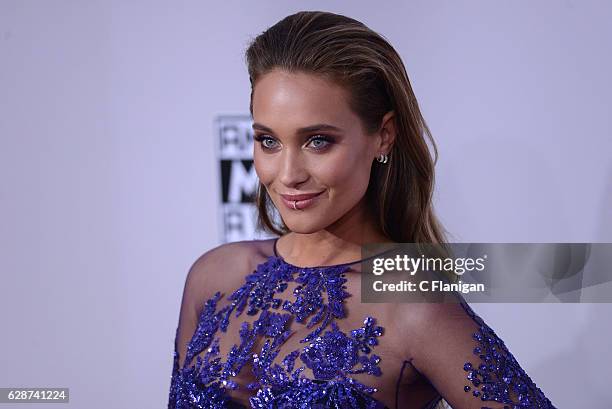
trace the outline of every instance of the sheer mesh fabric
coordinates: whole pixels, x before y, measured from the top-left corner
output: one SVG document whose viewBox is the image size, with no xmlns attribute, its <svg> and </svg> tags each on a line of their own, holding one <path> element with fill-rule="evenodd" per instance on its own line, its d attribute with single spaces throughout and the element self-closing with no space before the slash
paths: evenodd
<svg viewBox="0 0 612 409">
<path fill-rule="evenodd" d="M 292 313 L 285 325 L 273 322 L 294 309 L 283 310 L 284 306 L 296 302 L 295 290 L 304 292 L 305 284 L 289 279 L 278 279 L 269 290 L 275 300 L 264 300 L 266 285 L 261 285 L 266 275 L 246 276 L 264 266 L 275 266 L 298 277 L 303 268 L 291 265 L 275 252 L 273 239 L 225 244 L 205 253 L 192 266 L 186 278 L 175 340 L 175 352 L 168 408 L 202 407 L 294 407 L 286 402 L 301 399 L 295 391 L 284 390 L 282 395 L 272 387 L 265 393 L 260 361 L 273 340 L 280 340 L 267 368 L 277 365 L 286 369 L 286 357 L 293 357 L 292 371 L 302 366 L 301 376 L 318 382 L 309 385 L 310 395 L 321 393 L 321 403 L 330 394 L 343 395 L 336 402 L 356 402 L 378 408 L 425 408 L 429 409 L 486 407 L 493 408 L 513 407 L 530 398 L 528 407 L 553 407 L 507 351 L 497 336 L 465 303 L 450 304 L 360 304 L 359 261 L 343 264 L 341 273 L 333 266 L 327 266 L 321 271 L 307 271 L 305 277 L 337 273 L 347 281 L 341 283 L 347 295 L 334 308 L 343 310 L 344 317 L 337 316 L 326 327 L 307 342 L 300 342 L 322 323 L 307 327 L 315 311 L 303 322 L 298 322 L 298 314 Z M 249 289 L 255 288 L 242 312 L 233 309 L 224 329 L 210 331 L 213 313 L 231 306 L 230 296 L 249 280 L 256 280 Z M 382 327 L 380 335 L 374 336 L 368 352 L 354 352 L 366 345 L 360 335 L 378 326 Z M 338 294 L 323 286 L 320 291 L 321 305 L 338 303 Z M 228 354 L 238 357 L 225 375 L 219 378 L 224 362 L 229 362 Z M 323 389 L 317 386 L 340 379 L 342 388 Z M 364 385 L 351 397 L 351 385 Z M 266 328 L 258 333 L 246 331 L 258 327 Z M 356 356 L 338 353 L 343 348 Z M 221 378 L 225 380 L 214 388 L 210 387 Z M 361 395 L 370 395 L 371 401 L 361 399 Z M 283 401 L 285 406 L 274 403 Z"/>
</svg>

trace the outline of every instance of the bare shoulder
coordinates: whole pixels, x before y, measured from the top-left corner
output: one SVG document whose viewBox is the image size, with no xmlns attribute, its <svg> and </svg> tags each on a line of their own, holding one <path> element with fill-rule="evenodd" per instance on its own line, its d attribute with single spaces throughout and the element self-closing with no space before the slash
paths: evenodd
<svg viewBox="0 0 612 409">
<path fill-rule="evenodd" d="M 187 275 L 185 286 L 201 293 L 208 298 L 218 291 L 222 293 L 235 290 L 244 281 L 244 277 L 255 269 L 256 265 L 265 257 L 267 248 L 270 246 L 271 240 L 246 240 L 221 244 L 206 251 L 194 261 Z"/>
<path fill-rule="evenodd" d="M 238 266 L 248 260 L 253 250 L 253 245 L 248 241 L 238 241 L 236 242 L 224 243 L 206 251 L 194 261 L 192 268 L 195 274 L 213 274 L 218 267 L 226 266 L 222 269 L 226 269 L 231 266 Z"/>
<path fill-rule="evenodd" d="M 395 323 L 401 338 L 405 341 L 403 346 L 405 355 L 412 356 L 418 351 L 414 349 L 418 346 L 427 345 L 430 340 L 435 338 L 442 329 L 448 329 L 452 327 L 460 328 L 468 323 L 472 323 L 461 304 L 452 302 L 445 303 L 427 302 L 407 302 L 395 304 L 393 308 L 394 309 Z"/>
</svg>

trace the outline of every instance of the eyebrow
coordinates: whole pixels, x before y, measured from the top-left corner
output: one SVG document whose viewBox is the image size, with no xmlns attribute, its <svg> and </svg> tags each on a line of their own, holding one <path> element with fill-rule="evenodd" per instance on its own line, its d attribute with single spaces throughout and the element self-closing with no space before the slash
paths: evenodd
<svg viewBox="0 0 612 409">
<path fill-rule="evenodd" d="M 342 131 L 342 129 L 332 125 L 328 124 L 321 123 L 319 124 L 312 125 L 305 127 L 299 128 L 297 131 L 298 134 L 302 134 L 307 133 L 321 131 Z M 252 128 L 260 130 L 267 132 L 274 133 L 274 131 L 270 128 L 258 123 L 253 123 Z"/>
</svg>

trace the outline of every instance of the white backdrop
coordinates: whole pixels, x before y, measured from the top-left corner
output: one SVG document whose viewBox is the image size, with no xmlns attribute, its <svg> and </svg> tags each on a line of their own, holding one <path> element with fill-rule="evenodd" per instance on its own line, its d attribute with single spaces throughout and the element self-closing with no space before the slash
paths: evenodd
<svg viewBox="0 0 612 409">
<path fill-rule="evenodd" d="M 612 172 L 611 79 L 612 3 L 603 1 L 474 1 L 300 2 L 301 9 L 281 1 L 236 2 L 54 1 L 0 0 L 0 316 L 3 327 L 0 345 L 0 386 L 54 386 L 71 388 L 71 407 L 91 409 L 117 407 L 161 408 L 166 405 L 171 370 L 173 340 L 185 276 L 193 260 L 220 242 L 218 168 L 212 135 L 216 115 L 248 115 L 249 82 L 242 56 L 249 39 L 285 16 L 302 9 L 337 11 L 358 19 L 388 38 L 404 58 L 413 87 L 442 154 L 437 166 L 436 204 L 442 221 L 459 242 L 612 242 Z M 500 335 L 532 378 L 559 408 L 609 408 L 612 397 L 609 380 L 612 357 L 610 348 L 612 304 L 500 305 L 480 304 L 473 307 Z"/>
</svg>

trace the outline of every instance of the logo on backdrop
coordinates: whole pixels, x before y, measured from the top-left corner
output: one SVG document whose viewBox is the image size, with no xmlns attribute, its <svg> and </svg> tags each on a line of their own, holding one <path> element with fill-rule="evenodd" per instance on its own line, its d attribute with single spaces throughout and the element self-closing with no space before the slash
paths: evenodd
<svg viewBox="0 0 612 409">
<path fill-rule="evenodd" d="M 221 240 L 227 242 L 269 237 L 256 229 L 256 211 L 254 200 L 258 180 L 253 162 L 253 141 L 252 118 L 247 115 L 239 115 L 233 116 L 223 115 L 217 117 L 214 122 L 217 145 L 217 156 L 219 160 L 221 196 L 219 213 Z"/>
</svg>

